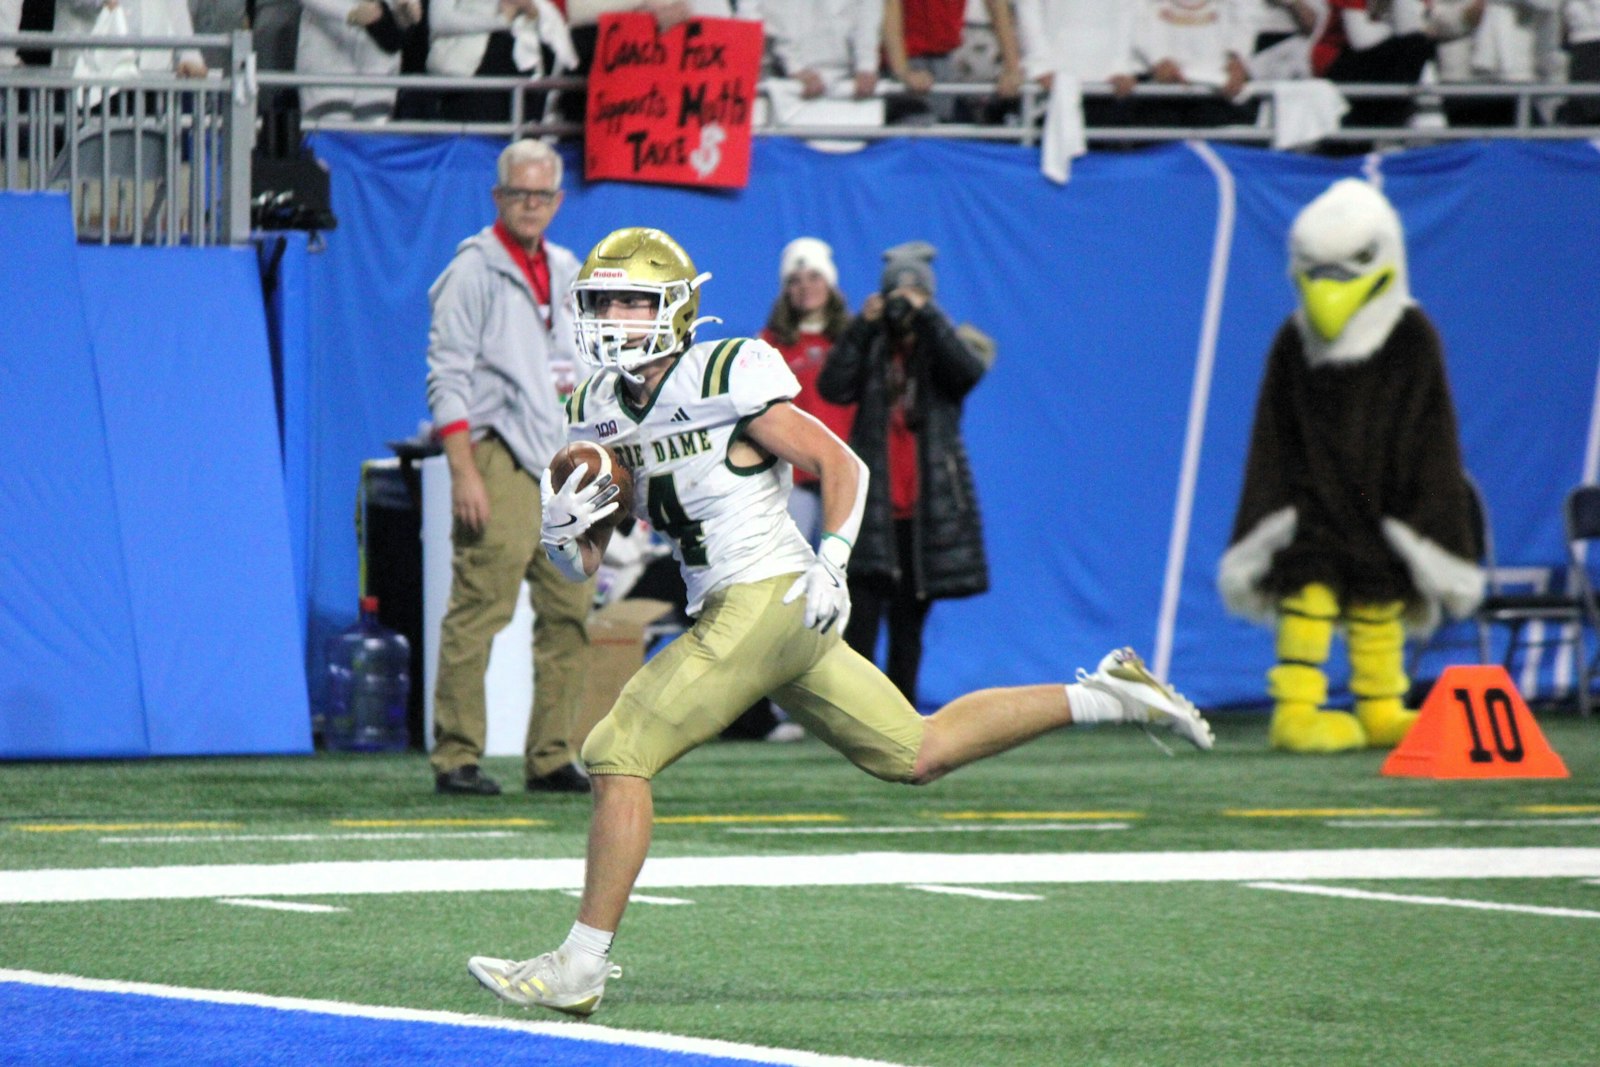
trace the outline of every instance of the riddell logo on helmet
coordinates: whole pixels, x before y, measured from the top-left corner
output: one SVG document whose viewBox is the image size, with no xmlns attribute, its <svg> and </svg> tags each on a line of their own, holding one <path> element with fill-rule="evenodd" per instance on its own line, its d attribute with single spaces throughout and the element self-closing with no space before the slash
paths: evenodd
<svg viewBox="0 0 1600 1067">
<path fill-rule="evenodd" d="M 596 268 L 591 275 L 591 279 L 606 280 L 627 280 L 628 276 L 625 270 L 617 268 Z"/>
</svg>

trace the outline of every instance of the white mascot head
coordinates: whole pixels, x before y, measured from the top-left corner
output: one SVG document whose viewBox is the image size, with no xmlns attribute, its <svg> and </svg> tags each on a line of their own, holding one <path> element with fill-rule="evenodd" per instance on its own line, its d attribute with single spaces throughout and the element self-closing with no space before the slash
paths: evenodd
<svg viewBox="0 0 1600 1067">
<path fill-rule="evenodd" d="M 1372 355 L 1386 340 L 1406 308 L 1413 303 L 1409 289 L 1403 231 L 1398 214 L 1380 191 L 1369 182 L 1352 178 L 1339 180 L 1302 210 L 1291 227 L 1289 239 L 1289 272 L 1301 300 L 1295 318 L 1310 364 L 1359 361 Z"/>
</svg>

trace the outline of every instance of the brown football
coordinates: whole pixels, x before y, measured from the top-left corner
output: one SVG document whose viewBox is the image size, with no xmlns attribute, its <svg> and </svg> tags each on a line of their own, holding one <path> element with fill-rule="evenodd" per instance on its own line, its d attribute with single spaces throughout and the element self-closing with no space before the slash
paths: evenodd
<svg viewBox="0 0 1600 1067">
<path fill-rule="evenodd" d="M 616 453 L 604 445 L 587 441 L 575 441 L 560 449 L 550 462 L 551 485 L 559 490 L 580 464 L 586 464 L 588 468 L 580 487 L 588 485 L 603 473 L 609 473 L 619 489 L 617 500 L 620 506 L 596 524 L 601 527 L 615 527 L 630 515 L 633 502 L 633 479 L 629 468 L 621 462 Z"/>
</svg>

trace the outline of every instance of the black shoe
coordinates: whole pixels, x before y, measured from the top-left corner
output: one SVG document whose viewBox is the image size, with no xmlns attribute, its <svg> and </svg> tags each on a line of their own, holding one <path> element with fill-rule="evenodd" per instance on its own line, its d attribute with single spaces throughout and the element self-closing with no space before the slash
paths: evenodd
<svg viewBox="0 0 1600 1067">
<path fill-rule="evenodd" d="M 554 792 L 587 793 L 591 792 L 591 782 L 586 772 L 576 764 L 568 763 L 543 776 L 531 776 L 526 779 L 526 789 L 530 792 Z"/>
<path fill-rule="evenodd" d="M 445 773 L 436 774 L 435 784 L 437 793 L 446 794 L 492 796 L 502 793 L 499 784 L 489 777 L 480 773 L 479 767 L 474 764 L 468 764 Z"/>
</svg>

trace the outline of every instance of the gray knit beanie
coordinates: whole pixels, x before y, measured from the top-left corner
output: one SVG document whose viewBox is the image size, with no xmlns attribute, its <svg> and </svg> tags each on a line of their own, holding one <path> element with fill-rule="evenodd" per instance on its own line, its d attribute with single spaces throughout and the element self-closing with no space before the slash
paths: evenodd
<svg viewBox="0 0 1600 1067">
<path fill-rule="evenodd" d="M 891 247 L 883 253 L 885 265 L 881 281 L 881 292 L 885 295 L 902 285 L 914 285 L 932 296 L 936 294 L 936 280 L 931 264 L 937 254 L 937 248 L 924 241 L 911 241 Z"/>
</svg>

